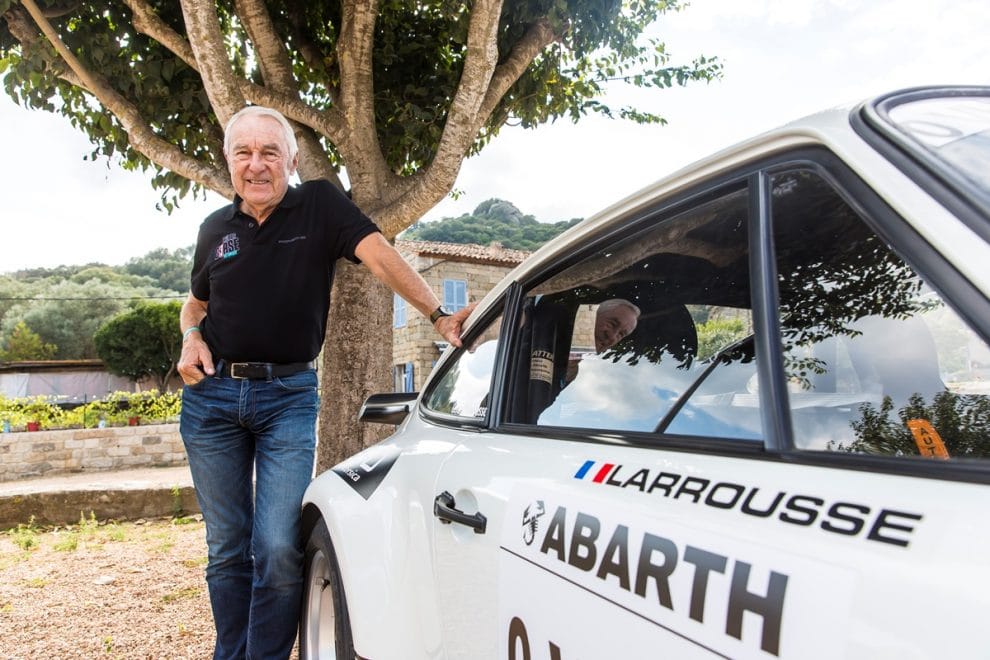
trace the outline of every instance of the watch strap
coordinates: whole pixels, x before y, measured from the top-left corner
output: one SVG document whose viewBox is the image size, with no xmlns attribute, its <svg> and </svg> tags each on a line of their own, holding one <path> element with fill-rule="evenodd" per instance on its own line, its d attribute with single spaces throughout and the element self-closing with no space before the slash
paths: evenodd
<svg viewBox="0 0 990 660">
<path fill-rule="evenodd" d="M 439 306 L 430 314 L 430 318 L 431 324 L 435 324 L 439 319 L 446 316 L 450 316 L 451 314 L 441 306 Z"/>
</svg>

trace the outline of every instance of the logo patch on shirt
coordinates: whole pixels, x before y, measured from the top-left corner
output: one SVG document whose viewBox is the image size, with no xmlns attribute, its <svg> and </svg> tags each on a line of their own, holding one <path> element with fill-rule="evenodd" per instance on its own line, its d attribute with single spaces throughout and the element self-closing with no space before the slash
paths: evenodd
<svg viewBox="0 0 990 660">
<path fill-rule="evenodd" d="M 215 251 L 215 259 L 228 259 L 237 255 L 239 251 L 239 237 L 234 233 L 230 233 L 223 237 L 222 241 L 217 247 Z"/>
</svg>

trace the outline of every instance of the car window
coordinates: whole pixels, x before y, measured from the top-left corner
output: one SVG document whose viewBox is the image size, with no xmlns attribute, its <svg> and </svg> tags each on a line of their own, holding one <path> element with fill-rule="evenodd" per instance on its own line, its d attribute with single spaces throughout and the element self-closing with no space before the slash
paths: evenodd
<svg viewBox="0 0 990 660">
<path fill-rule="evenodd" d="M 699 341 L 699 368 L 701 372 L 694 381 L 693 391 L 662 430 L 668 433 L 684 435 L 702 435 L 714 437 L 760 439 L 762 435 L 753 334 L 752 312 L 748 309 L 711 307 L 699 311 L 704 321 L 697 326 Z"/>
<path fill-rule="evenodd" d="M 939 160 L 942 165 L 949 168 L 985 196 L 990 194 L 990 98 L 973 95 L 930 98 L 900 103 L 889 110 L 889 118 L 892 123 Z"/>
<path fill-rule="evenodd" d="M 990 349 L 928 284 L 874 232 L 832 186 L 815 172 L 799 169 L 772 177 L 772 213 L 780 298 L 780 321 L 795 445 L 800 449 L 910 457 L 990 457 Z"/>
<path fill-rule="evenodd" d="M 486 416 L 490 398 L 491 387 L 502 317 L 500 316 L 479 333 L 473 333 L 439 379 L 431 386 L 431 390 L 424 399 L 426 408 L 435 412 L 478 420 Z"/>
<path fill-rule="evenodd" d="M 727 349 L 753 333 L 749 296 L 747 195 L 745 189 L 737 188 L 655 221 L 650 226 L 622 240 L 607 244 L 576 264 L 526 292 L 512 373 L 508 421 L 543 426 L 642 432 L 658 432 L 750 438 L 760 435 L 758 393 L 747 377 L 730 384 L 729 365 L 743 361 L 740 355 Z M 726 367 L 718 386 L 739 388 L 716 393 L 714 379 L 703 406 L 682 406 L 677 402 L 711 371 L 715 360 Z M 743 422 L 737 407 L 754 414 Z M 750 351 L 747 369 L 755 369 Z M 732 394 L 746 395 L 733 401 Z"/>
</svg>

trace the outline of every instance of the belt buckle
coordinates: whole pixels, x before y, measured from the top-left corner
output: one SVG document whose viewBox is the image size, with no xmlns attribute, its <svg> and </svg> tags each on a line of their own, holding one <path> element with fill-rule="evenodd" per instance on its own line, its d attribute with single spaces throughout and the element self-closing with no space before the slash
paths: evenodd
<svg viewBox="0 0 990 660">
<path fill-rule="evenodd" d="M 233 379 L 250 379 L 250 370 L 252 366 L 252 363 L 244 362 L 230 363 L 230 377 Z"/>
</svg>

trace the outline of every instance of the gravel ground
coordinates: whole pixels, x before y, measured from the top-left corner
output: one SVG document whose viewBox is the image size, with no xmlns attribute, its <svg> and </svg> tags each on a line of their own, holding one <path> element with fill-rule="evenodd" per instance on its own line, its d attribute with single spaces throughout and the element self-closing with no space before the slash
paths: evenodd
<svg viewBox="0 0 990 660">
<path fill-rule="evenodd" d="M 214 635 L 204 575 L 206 552 L 204 525 L 198 518 L 166 519 L 117 524 L 88 521 L 66 528 L 42 530 L 22 525 L 19 529 L 0 533 L 0 659 L 150 658 L 161 659 L 204 659 L 212 656 Z"/>
</svg>

